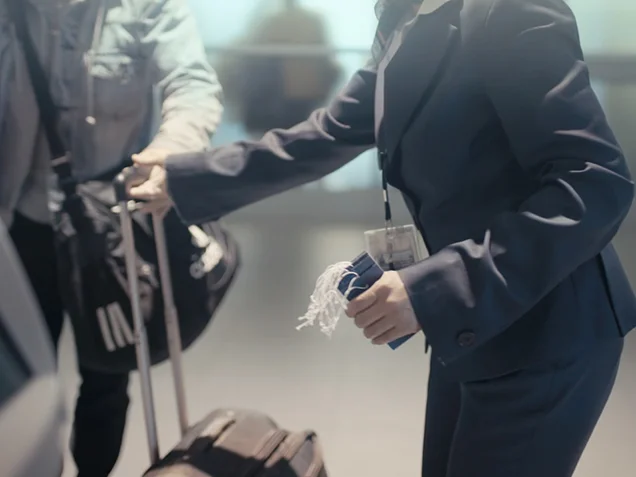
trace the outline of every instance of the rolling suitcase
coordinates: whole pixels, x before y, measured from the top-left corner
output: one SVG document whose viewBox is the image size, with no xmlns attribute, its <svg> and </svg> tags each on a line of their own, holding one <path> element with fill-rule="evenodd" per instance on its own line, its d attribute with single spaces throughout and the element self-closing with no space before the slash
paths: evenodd
<svg viewBox="0 0 636 477">
<path fill-rule="evenodd" d="M 163 213 L 153 213 L 152 220 L 156 239 L 159 273 L 164 304 L 166 325 L 180 428 L 182 437 L 178 445 L 164 457 L 160 457 L 151 378 L 151 365 L 148 344 L 139 296 L 139 283 L 132 222 L 130 212 L 136 205 L 127 198 L 126 187 L 131 171 L 124 171 L 115 179 L 115 184 L 125 255 L 128 286 L 132 307 L 136 353 L 140 378 L 143 408 L 151 465 L 144 477 L 327 477 L 319 442 L 315 432 L 290 432 L 279 428 L 275 422 L 266 415 L 251 411 L 223 409 L 214 411 L 193 426 L 189 426 L 181 359 L 182 350 L 176 308 L 174 304 L 166 244 L 163 226 Z"/>
</svg>

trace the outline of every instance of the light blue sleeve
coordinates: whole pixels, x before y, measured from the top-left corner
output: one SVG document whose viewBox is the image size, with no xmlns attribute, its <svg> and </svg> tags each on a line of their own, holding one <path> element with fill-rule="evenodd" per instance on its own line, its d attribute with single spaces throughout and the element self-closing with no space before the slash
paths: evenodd
<svg viewBox="0 0 636 477">
<path fill-rule="evenodd" d="M 221 99 L 222 90 L 215 73 L 208 63 L 202 41 L 194 18 L 186 0 L 156 0 L 149 2 L 150 6 L 144 14 L 145 31 L 141 40 L 142 46 L 153 61 L 155 82 L 158 87 L 162 103 L 161 112 L 162 118 L 158 133 L 150 146 L 177 152 L 189 152 L 203 150 L 209 148 L 211 137 L 220 123 L 223 110 Z"/>
</svg>

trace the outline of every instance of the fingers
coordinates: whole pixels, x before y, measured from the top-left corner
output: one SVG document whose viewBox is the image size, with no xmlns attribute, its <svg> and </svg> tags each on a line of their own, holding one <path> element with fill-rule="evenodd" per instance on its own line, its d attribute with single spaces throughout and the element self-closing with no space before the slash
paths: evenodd
<svg viewBox="0 0 636 477">
<path fill-rule="evenodd" d="M 386 345 L 407 335 L 408 333 L 401 332 L 398 328 L 393 327 L 376 337 L 372 339 L 372 345 Z"/>
<path fill-rule="evenodd" d="M 383 317 L 375 322 L 364 329 L 364 335 L 367 339 L 374 340 L 382 336 L 391 330 L 394 329 L 394 325 L 392 321 Z"/>
<path fill-rule="evenodd" d="M 141 178 L 141 183 L 139 180 L 131 181 L 128 191 L 131 198 L 140 200 L 155 201 L 164 201 L 169 200 L 167 190 L 165 170 L 159 166 L 155 166 L 150 169 L 150 172 L 144 171 L 139 171 L 139 175 L 137 179 Z"/>
<path fill-rule="evenodd" d="M 131 156 L 133 161 L 136 166 L 148 166 L 161 165 L 157 157 L 153 155 L 143 154 L 135 154 Z"/>
<path fill-rule="evenodd" d="M 140 153 L 132 155 L 132 159 L 135 164 L 139 166 L 162 166 L 165 162 L 168 155 L 166 151 L 158 149 L 146 149 Z"/>
<path fill-rule="evenodd" d="M 371 288 L 349 303 L 347 310 L 347 315 L 353 318 L 357 327 L 363 330 L 364 336 L 375 345 L 386 345 L 405 336 L 416 333 L 421 329 L 412 308 L 402 281 L 395 272 L 386 272 Z"/>
<path fill-rule="evenodd" d="M 126 185 L 128 192 L 132 188 L 140 185 L 147 181 L 150 176 L 151 168 L 141 167 L 136 166 L 128 169 L 131 171 L 128 176 L 126 181 Z"/>
<path fill-rule="evenodd" d="M 354 299 L 350 301 L 347 307 L 346 312 L 347 316 L 351 318 L 355 317 L 375 304 L 377 300 L 377 296 L 373 288 L 371 288 Z"/>
<path fill-rule="evenodd" d="M 386 315 L 384 311 L 381 306 L 374 305 L 362 312 L 354 316 L 354 321 L 357 327 L 364 330 L 382 318 Z"/>
<path fill-rule="evenodd" d="M 154 201 L 162 198 L 162 191 L 160 187 L 153 181 L 149 180 L 138 185 L 132 186 L 129 189 L 128 194 L 132 199 Z"/>
<path fill-rule="evenodd" d="M 157 215 L 161 218 L 165 217 L 172 207 L 172 203 L 170 201 L 158 200 L 159 201 L 148 202 L 140 204 L 139 209 L 143 212 L 148 214 Z"/>
<path fill-rule="evenodd" d="M 388 331 L 394 326 L 390 320 L 384 319 L 386 316 L 385 306 L 378 302 L 377 294 L 371 289 L 350 302 L 347 311 L 347 315 L 353 318 L 356 326 L 364 331 L 365 338 L 373 339 L 383 334 Z"/>
</svg>

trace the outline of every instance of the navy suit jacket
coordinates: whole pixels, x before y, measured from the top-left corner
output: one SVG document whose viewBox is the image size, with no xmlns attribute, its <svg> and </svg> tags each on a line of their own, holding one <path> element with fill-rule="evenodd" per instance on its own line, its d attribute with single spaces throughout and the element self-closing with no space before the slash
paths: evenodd
<svg viewBox="0 0 636 477">
<path fill-rule="evenodd" d="M 332 103 L 292 129 L 271 131 L 258 141 L 237 143 L 202 154 L 174 156 L 167 161 L 168 187 L 179 213 L 188 223 L 215 219 L 253 202 L 329 174 L 375 145 L 387 156 L 389 182 L 401 191 L 432 256 L 400 272 L 436 360 L 465 378 L 483 378 L 510 372 L 531 362 L 571 355 L 603 339 L 623 336 L 636 325 L 636 300 L 611 242 L 630 207 L 635 190 L 625 160 L 591 85 L 573 14 L 563 0 L 438 0 L 420 14 L 385 71 L 385 106 L 380 137 L 374 134 L 374 100 L 377 66 L 361 68 Z"/>
</svg>

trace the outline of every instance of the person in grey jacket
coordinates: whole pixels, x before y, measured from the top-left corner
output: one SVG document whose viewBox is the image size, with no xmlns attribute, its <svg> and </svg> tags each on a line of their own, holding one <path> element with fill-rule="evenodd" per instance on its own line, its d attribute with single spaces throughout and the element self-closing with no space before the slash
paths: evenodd
<svg viewBox="0 0 636 477">
<path fill-rule="evenodd" d="M 24 0 L 28 26 L 42 63 L 50 79 L 50 89 L 61 113 L 60 131 L 72 156 L 74 173 L 80 181 L 94 178 L 122 167 L 123 160 L 136 153 L 148 158 L 156 154 L 206 150 L 222 115 L 219 83 L 207 61 L 194 19 L 185 0 Z M 52 177 L 48 144 L 42 132 L 38 110 L 22 51 L 9 17 L 5 0 L 0 0 L 0 216 L 10 227 L 10 231 L 44 312 L 53 342 L 57 344 L 62 329 L 64 310 L 57 289 L 53 235 L 48 207 L 48 185 Z M 107 375 L 84 369 L 80 368 L 82 382 L 75 413 L 73 452 L 80 476 L 106 477 L 117 461 L 123 436 L 128 402 L 127 389 L 128 375 Z"/>
</svg>

